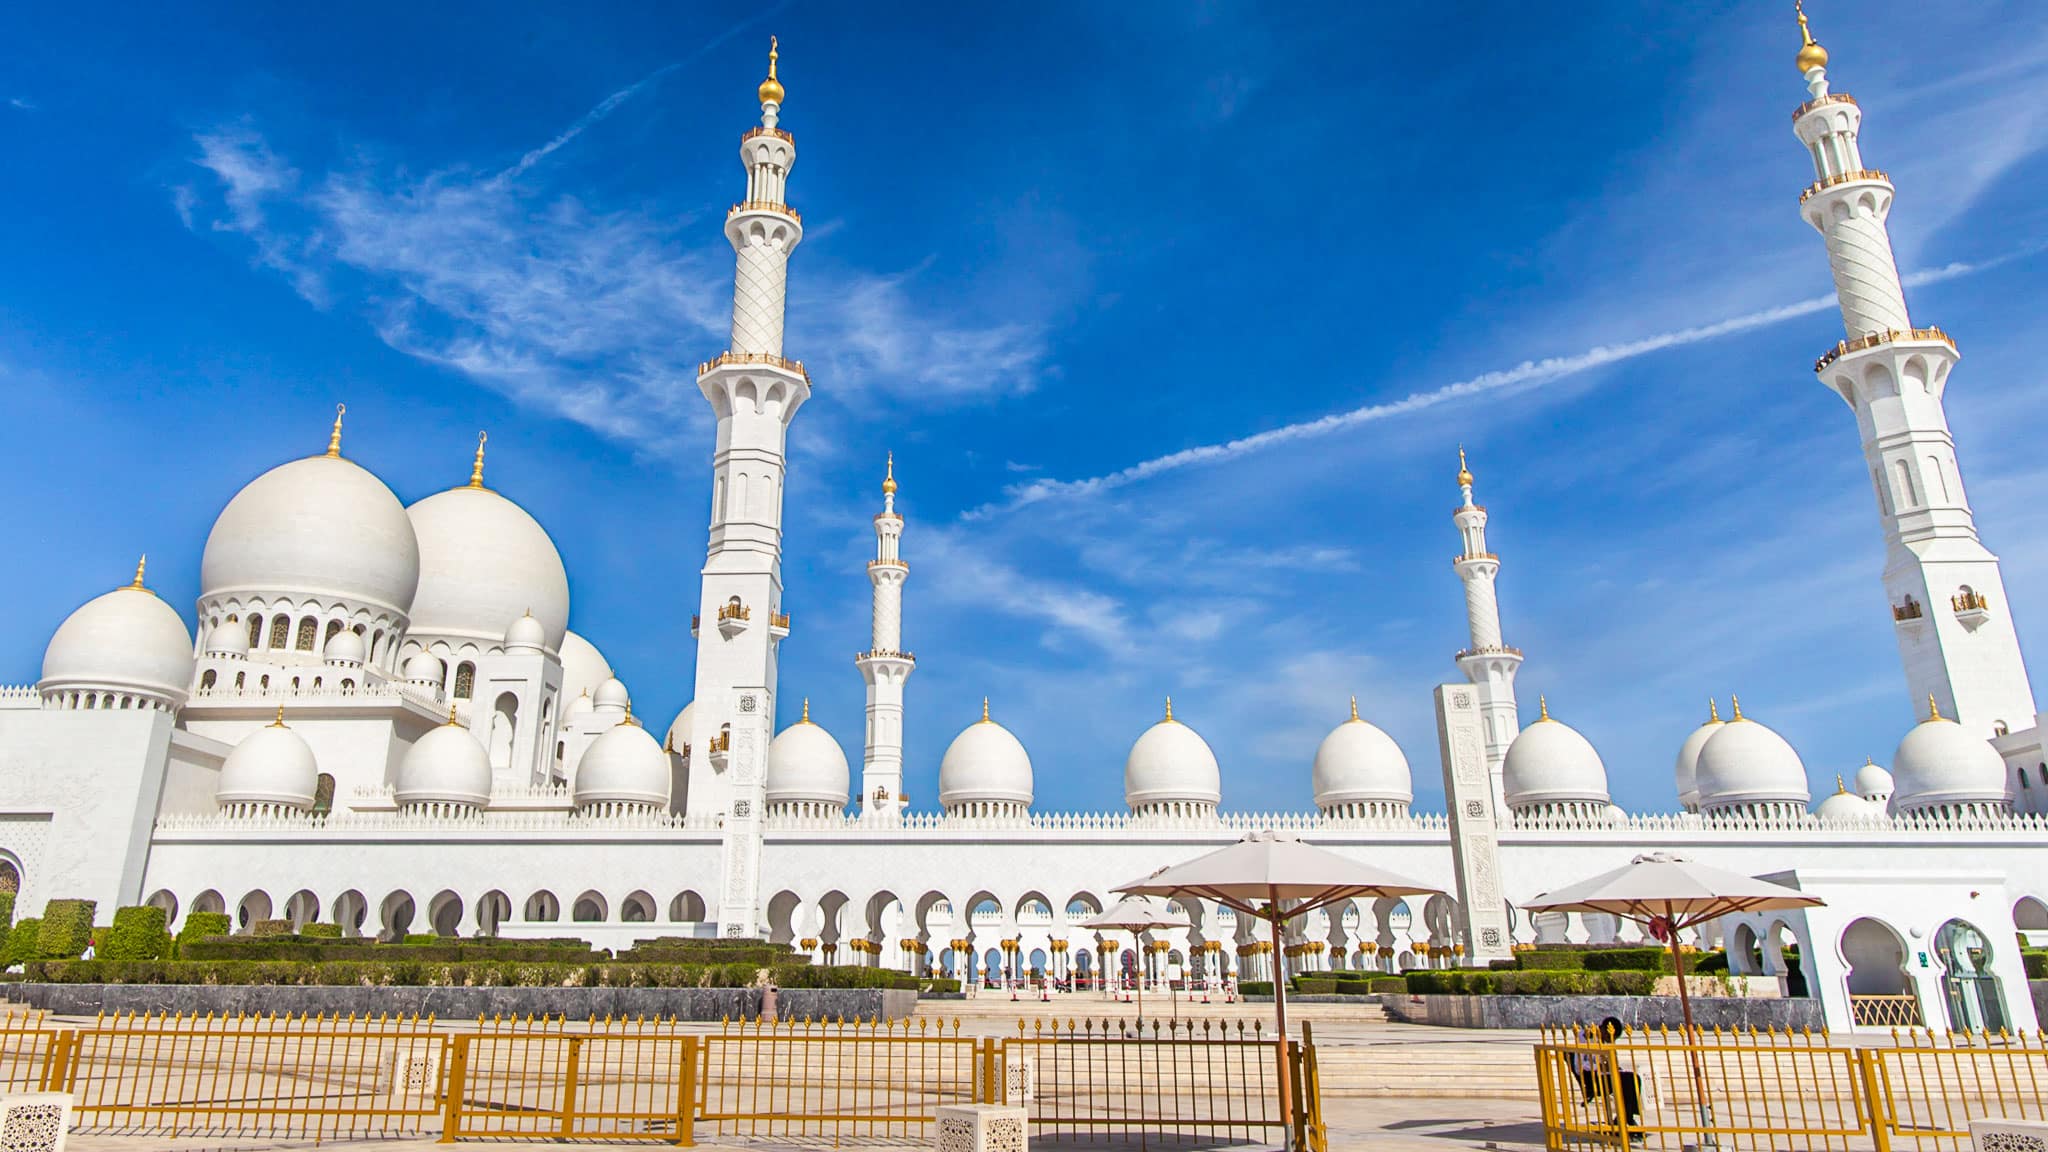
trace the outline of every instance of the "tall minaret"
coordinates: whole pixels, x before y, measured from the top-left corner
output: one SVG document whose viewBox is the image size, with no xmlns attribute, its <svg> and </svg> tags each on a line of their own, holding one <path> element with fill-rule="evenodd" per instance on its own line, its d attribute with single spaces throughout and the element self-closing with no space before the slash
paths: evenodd
<svg viewBox="0 0 2048 1152">
<path fill-rule="evenodd" d="M 860 803 L 861 818 L 873 821 L 895 819 L 902 810 L 903 698 L 906 680 L 915 667 L 915 656 L 901 649 L 901 598 L 909 567 L 900 556 L 900 540 L 904 522 L 893 506 L 897 490 L 891 453 L 883 486 L 884 508 L 874 519 L 878 555 L 867 567 L 873 587 L 871 649 L 855 658 L 866 684 L 866 746 Z"/>
<path fill-rule="evenodd" d="M 1829 93 L 1826 51 L 1811 37 L 1803 10 L 1796 3 L 1803 43 L 1796 60 L 1812 98 L 1794 113 L 1794 131 L 1810 152 L 1818 178 L 1800 197 L 1802 217 L 1825 237 L 1847 338 L 1815 363 L 1816 375 L 1853 408 L 1878 500 L 1887 549 L 1884 579 L 1913 706 L 1932 696 L 1944 713 L 1988 739 L 2002 727 L 2032 727 L 2036 709 L 1996 558 L 1980 542 L 1965 494 L 1943 404 L 1944 387 L 1959 356 L 1953 341 L 1938 328 L 1915 328 L 1909 317 L 1886 226 L 1895 190 L 1884 172 L 1864 168 L 1859 148 L 1860 108 L 1849 95 Z"/>
<path fill-rule="evenodd" d="M 1504 645 L 1495 586 L 1500 559 L 1487 550 L 1485 535 L 1487 511 L 1473 500 L 1473 479 L 1463 448 L 1459 449 L 1460 468 L 1457 479 L 1463 501 L 1453 514 L 1464 547 L 1453 563 L 1464 585 L 1471 646 L 1457 655 L 1456 662 L 1476 688 L 1484 734 L 1484 751 L 1494 794 L 1494 812 L 1506 813 L 1502 773 L 1507 750 L 1520 731 L 1513 681 L 1524 656 L 1518 649 Z"/>
<path fill-rule="evenodd" d="M 758 86 L 762 125 L 743 135 L 740 155 L 748 177 L 746 197 L 729 211 L 724 232 L 737 253 L 730 349 L 700 367 L 698 382 L 716 417 L 713 498 L 707 562 L 702 571 L 687 813 L 694 815 L 723 814 L 726 846 L 717 918 L 723 935 L 755 936 L 762 809 L 765 802 L 765 755 L 774 720 L 777 642 L 788 633 L 779 572 L 786 435 L 790 420 L 810 394 L 811 383 L 801 363 L 782 356 L 787 259 L 802 237 L 800 218 L 785 202 L 786 179 L 795 159 L 794 138 L 776 126 L 785 91 L 776 76 L 777 50 L 772 39 L 768 77 Z"/>
</svg>

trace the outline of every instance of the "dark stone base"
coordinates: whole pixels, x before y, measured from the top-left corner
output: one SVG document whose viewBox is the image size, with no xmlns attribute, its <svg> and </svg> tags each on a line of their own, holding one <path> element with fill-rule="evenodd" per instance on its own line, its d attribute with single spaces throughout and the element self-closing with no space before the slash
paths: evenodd
<svg viewBox="0 0 2048 1152">
<path fill-rule="evenodd" d="M 1380 1001 L 1390 1019 L 1406 1023 L 1469 1028 L 1530 1028 L 1596 1023 L 1611 1015 L 1629 1026 L 1682 1026 L 1681 1002 L 1674 996 L 1580 996 L 1424 995 L 1382 994 Z M 1763 999 L 1696 997 L 1692 1001 L 1694 1023 L 1700 1027 L 1745 1027 L 1825 1030 L 1821 1001 L 1809 998 Z"/>
<path fill-rule="evenodd" d="M 79 1016 L 121 1012 L 295 1014 L 433 1015 L 443 1020 L 473 1019 L 479 1016 L 670 1017 L 695 1021 L 757 1018 L 763 997 L 759 989 L 706 988 L 421 987 L 376 987 L 54 984 L 17 983 L 0 988 L 8 1000 L 62 1015 Z M 919 997 L 915 991 L 892 989 L 789 989 L 778 989 L 777 1015 L 783 1019 L 825 1018 L 894 1019 L 910 1016 Z"/>
</svg>

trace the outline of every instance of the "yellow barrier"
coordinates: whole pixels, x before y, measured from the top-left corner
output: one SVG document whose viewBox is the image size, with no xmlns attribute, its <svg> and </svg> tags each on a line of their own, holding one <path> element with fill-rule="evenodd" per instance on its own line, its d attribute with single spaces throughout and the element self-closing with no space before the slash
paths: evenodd
<svg viewBox="0 0 2048 1152">
<path fill-rule="evenodd" d="M 849 1139 L 925 1137 L 940 1105 L 993 1102 L 990 1066 L 995 1042 L 960 1034 L 959 1020 L 944 1023 L 919 1018 L 884 1022 L 835 1021 L 729 1022 L 706 1038 L 698 1096 L 698 1120 L 719 1135 Z"/>
<path fill-rule="evenodd" d="M 1236 1022 L 1150 1020 L 1138 1027 L 1114 1020 L 1072 1019 L 1019 1024 L 1019 1036 L 1004 1040 L 998 1053 L 1003 1100 L 1028 1105 L 1034 1132 L 1046 1136 L 1141 1131 L 1185 1139 L 1248 1141 L 1280 1136 L 1286 1127 L 1278 1106 L 1274 1047 L 1259 1027 Z M 1297 1115 L 1309 1090 L 1298 1075 L 1294 1090 Z"/>
</svg>

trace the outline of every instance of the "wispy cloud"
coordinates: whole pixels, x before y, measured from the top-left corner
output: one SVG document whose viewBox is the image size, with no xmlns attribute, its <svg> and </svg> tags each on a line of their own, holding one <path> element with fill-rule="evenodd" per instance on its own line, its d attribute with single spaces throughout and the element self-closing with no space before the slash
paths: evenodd
<svg viewBox="0 0 2048 1152">
<path fill-rule="evenodd" d="M 1829 294 L 1736 316 L 1709 324 L 1674 330 L 1617 344 L 1601 345 L 1573 355 L 1530 360 L 1383 403 L 1370 404 L 1222 442 L 1193 447 L 1156 457 L 1098 476 L 1075 480 L 1044 479 L 1007 488 L 1004 499 L 963 512 L 965 520 L 983 519 L 1057 497 L 1085 496 L 1121 488 L 1163 474 L 1195 466 L 1220 463 L 1265 450 L 1427 410 L 1446 403 L 1517 387 L 1532 388 L 1651 354 L 1757 329 L 1835 307 L 1835 295 Z M 2045 250 L 2038 243 L 1980 262 L 1956 262 L 1905 277 L 1907 287 L 1931 284 L 1974 274 Z"/>
<path fill-rule="evenodd" d="M 14 97 L 9 99 L 9 106 L 15 109 L 25 111 L 36 111 L 39 106 L 36 102 L 22 97 Z"/>
</svg>

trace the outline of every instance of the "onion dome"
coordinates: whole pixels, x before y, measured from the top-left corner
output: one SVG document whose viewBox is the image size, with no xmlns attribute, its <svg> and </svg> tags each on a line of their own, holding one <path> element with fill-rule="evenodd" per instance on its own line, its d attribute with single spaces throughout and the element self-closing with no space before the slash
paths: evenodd
<svg viewBox="0 0 2048 1152">
<path fill-rule="evenodd" d="M 1543 817 L 1593 819 L 1603 818 L 1610 801 L 1604 764 L 1593 746 L 1577 730 L 1549 717 L 1546 698 L 1539 697 L 1540 719 L 1524 728 L 1511 743 L 1503 763 L 1504 800 L 1515 813 Z"/>
<path fill-rule="evenodd" d="M 1328 815 L 1350 817 L 1405 815 L 1413 798 L 1410 766 L 1396 742 L 1381 729 L 1359 718 L 1354 696 L 1349 719 L 1332 730 L 1319 745 L 1314 757 L 1312 774 L 1316 806 Z"/>
<path fill-rule="evenodd" d="M 1824 823 L 1865 823 L 1883 815 L 1883 808 L 1847 790 L 1838 775 L 1836 793 L 1825 798 L 1813 811 Z"/>
<path fill-rule="evenodd" d="M 771 50 L 769 54 L 769 64 L 768 77 L 758 86 L 757 93 L 761 104 L 780 104 L 784 101 L 785 92 L 776 75 L 779 52 L 776 38 L 771 36 Z"/>
<path fill-rule="evenodd" d="M 407 659 L 403 667 L 403 677 L 408 681 L 438 685 L 442 683 L 445 675 L 445 667 L 442 661 L 430 652 L 421 651 L 416 653 Z"/>
<path fill-rule="evenodd" d="M 573 631 L 563 633 L 559 654 L 563 668 L 562 693 L 568 697 L 592 694 L 605 681 L 612 678 L 612 670 L 600 651 L 586 639 Z"/>
<path fill-rule="evenodd" d="M 2005 761 L 1989 742 L 1939 714 L 1938 708 L 1930 695 L 1930 716 L 1907 733 L 1895 753 L 1892 770 L 1897 784 L 1889 805 L 1894 812 L 1937 810 L 1945 814 L 1986 814 L 1995 810 L 2011 810 Z"/>
<path fill-rule="evenodd" d="M 593 696 L 593 702 L 595 709 L 601 712 L 626 713 L 630 711 L 630 696 L 623 682 L 612 676 L 598 686 Z"/>
<path fill-rule="evenodd" d="M 132 706 L 178 708 L 186 701 L 193 674 L 192 638 L 179 614 L 143 584 L 144 566 L 139 563 L 132 583 L 86 602 L 67 617 L 54 633 L 46 649 L 38 687 L 46 703 L 61 706 L 118 706 L 103 700 L 108 695 L 128 699 Z"/>
<path fill-rule="evenodd" d="M 367 652 L 362 636 L 351 629 L 343 628 L 328 639 L 323 648 L 323 658 L 326 663 L 350 666 L 358 666 L 365 662 Z"/>
<path fill-rule="evenodd" d="M 693 718 L 694 702 L 686 705 L 676 716 L 667 730 L 663 749 L 670 752 L 680 753 L 689 746 L 691 738 L 691 726 Z M 589 706 L 586 700 L 584 707 L 586 711 Z"/>
<path fill-rule="evenodd" d="M 419 542 L 419 585 L 412 607 L 408 638 L 424 642 L 435 638 L 494 645 L 506 636 L 506 622 L 527 612 L 544 630 L 544 647 L 554 651 L 562 643 L 570 608 L 568 580 L 561 557 L 550 537 L 526 510 L 482 484 L 483 443 L 480 439 L 470 484 L 424 498 L 406 510 Z"/>
<path fill-rule="evenodd" d="M 1719 716 L 1716 702 L 1710 698 L 1710 718 L 1686 737 L 1679 751 L 1674 771 L 1674 777 L 1678 798 L 1682 808 L 1689 812 L 1697 811 L 1699 798 L 1696 776 L 1699 753 L 1706 743 L 1720 728 L 1723 723 Z"/>
<path fill-rule="evenodd" d="M 529 612 L 512 622 L 504 632 L 505 646 L 508 652 L 535 652 L 544 650 L 546 643 L 546 633 L 539 621 Z"/>
<path fill-rule="evenodd" d="M 806 699 L 802 718 L 774 738 L 767 751 L 765 786 L 767 803 L 773 808 L 802 805 L 808 814 L 819 814 L 844 808 L 848 802 L 850 774 L 847 758 L 837 741 L 822 727 L 810 721 Z"/>
<path fill-rule="evenodd" d="M 1815 68 L 1824 68 L 1828 62 L 1829 58 L 1827 51 L 1812 37 L 1801 0 L 1795 0 L 1795 8 L 1803 42 L 1802 46 L 1796 55 L 1796 65 L 1800 75 L 1804 76 Z"/>
<path fill-rule="evenodd" d="M 231 658 L 246 657 L 249 651 L 248 637 L 244 625 L 234 620 L 227 620 L 208 631 L 205 643 L 205 653 L 209 656 Z"/>
<path fill-rule="evenodd" d="M 1212 813 L 1220 801 L 1220 772 L 1214 753 L 1197 732 L 1174 719 L 1169 697 L 1164 718 L 1141 734 L 1127 756 L 1124 777 L 1127 806 L 1134 812 L 1154 811 L 1162 814 L 1193 815 Z"/>
<path fill-rule="evenodd" d="M 1733 701 L 1733 717 L 1703 745 L 1698 760 L 1696 777 L 1700 812 L 1767 818 L 1789 818 L 1804 814 L 1811 796 L 1804 766 L 1795 750 L 1775 731 L 1742 715 L 1738 701 Z"/>
<path fill-rule="evenodd" d="M 1024 746 L 1006 727 L 990 719 L 986 698 L 981 719 L 962 730 L 945 750 L 939 770 L 939 802 L 948 814 L 966 816 L 1020 815 L 1034 800 L 1034 779 L 1032 766 Z"/>
<path fill-rule="evenodd" d="M 279 805 L 302 809 L 313 806 L 318 782 L 318 767 L 313 751 L 302 737 L 284 724 L 282 707 L 274 723 L 250 732 L 235 745 L 223 763 L 215 796 L 220 805 Z"/>
<path fill-rule="evenodd" d="M 1863 798 L 1886 806 L 1893 795 L 1895 786 L 1893 774 L 1867 757 L 1865 766 L 1859 769 L 1855 777 L 1855 792 Z"/>
<path fill-rule="evenodd" d="M 573 719 L 591 714 L 594 710 L 593 702 L 587 689 L 571 701 L 566 711 L 567 716 Z"/>
<path fill-rule="evenodd" d="M 489 801 L 492 771 L 487 751 L 469 730 L 456 721 L 452 708 L 448 722 L 425 733 L 407 750 L 400 763 L 394 796 L 401 807 L 442 804 L 483 808 Z"/>
<path fill-rule="evenodd" d="M 651 735 L 630 717 L 607 730 L 589 745 L 577 765 L 574 786 L 575 804 L 584 810 L 602 804 L 637 805 L 667 808 L 672 771 L 667 757 Z"/>
<path fill-rule="evenodd" d="M 410 611 L 421 575 L 421 551 L 403 505 L 377 477 L 339 454 L 340 421 L 338 416 L 328 454 L 291 461 L 268 471 L 237 492 L 216 520 L 206 542 L 201 565 L 201 602 L 283 596 L 337 598 L 401 617 Z"/>
</svg>

